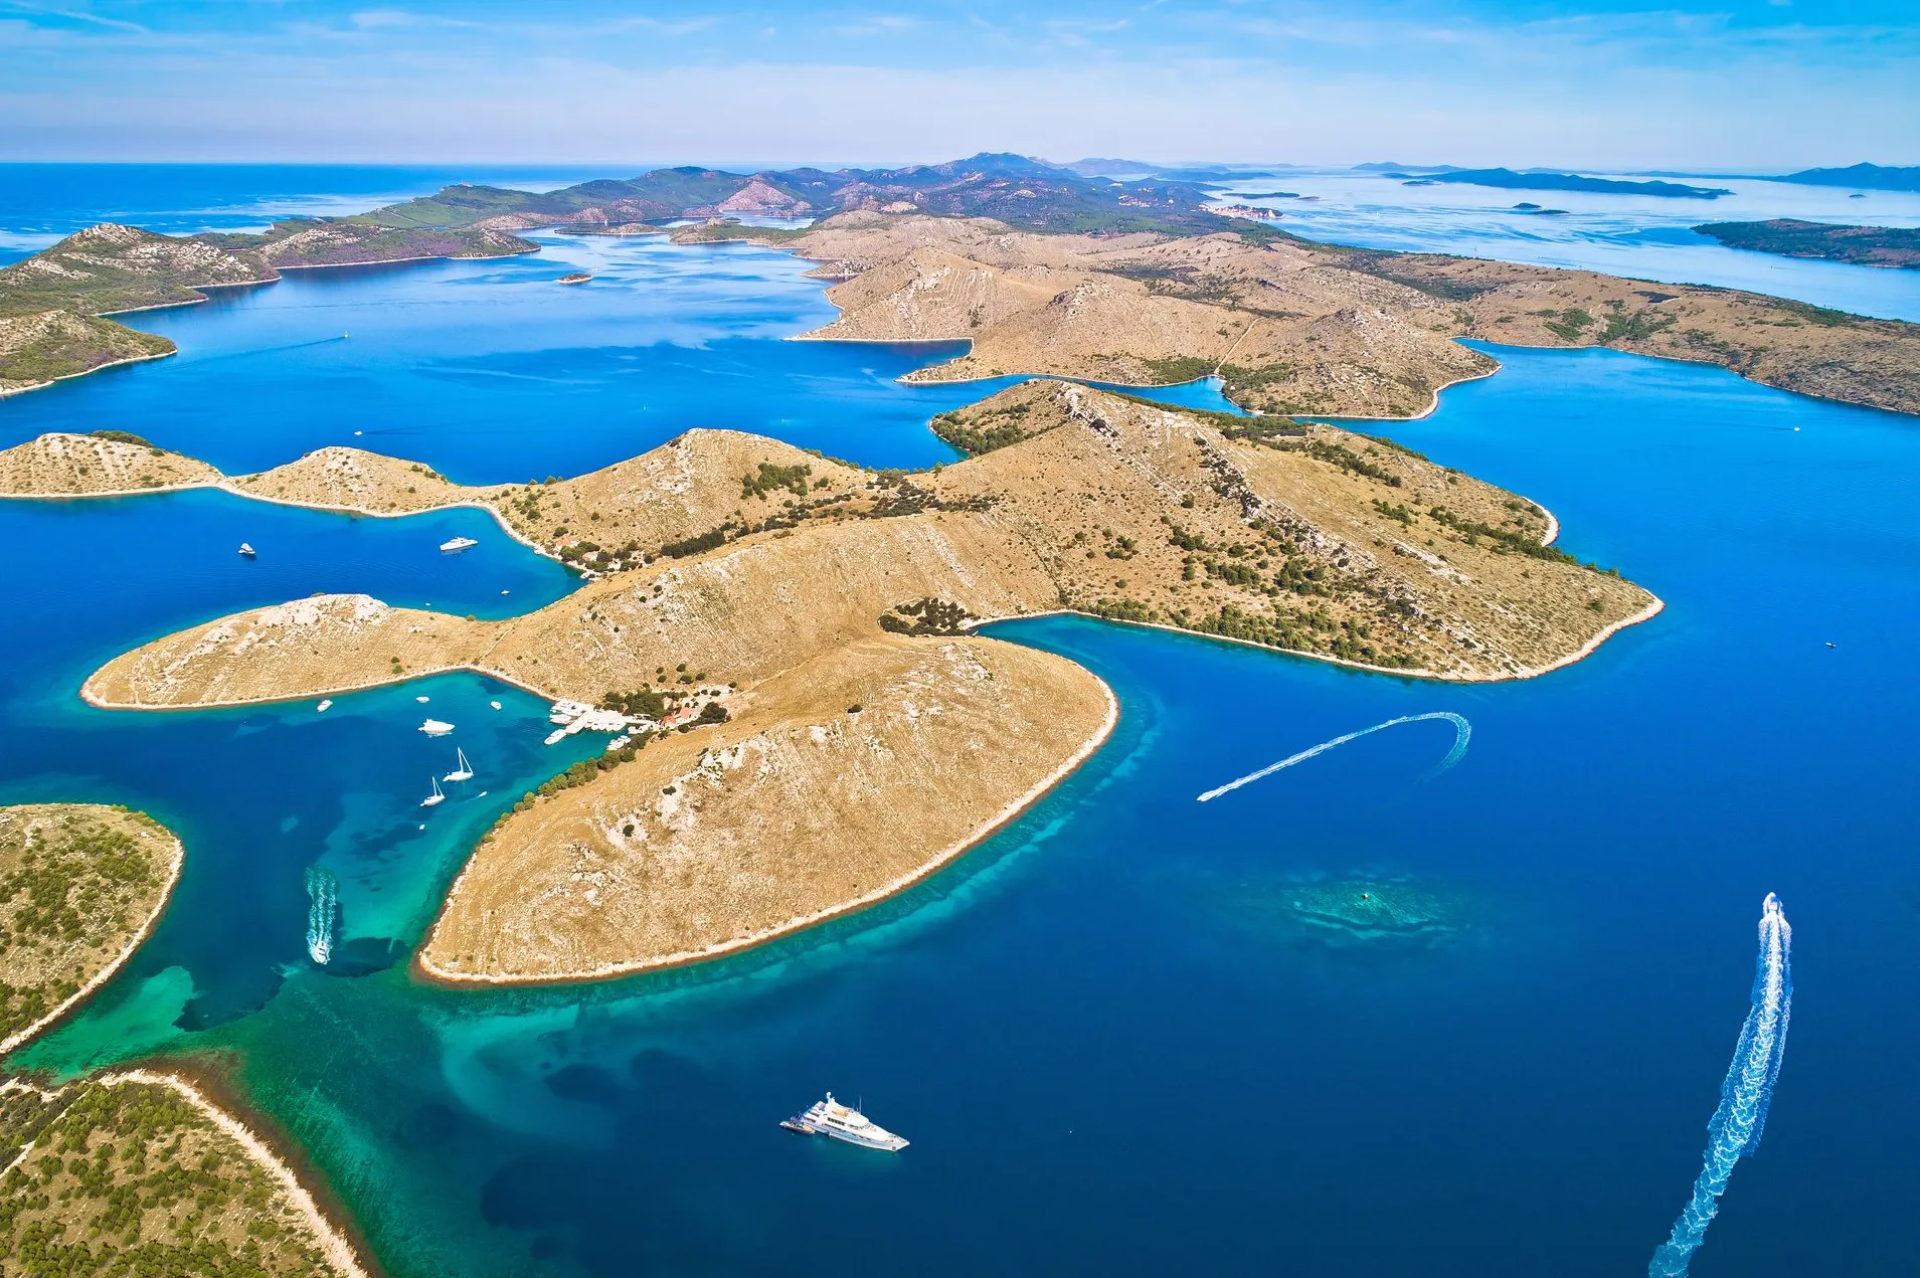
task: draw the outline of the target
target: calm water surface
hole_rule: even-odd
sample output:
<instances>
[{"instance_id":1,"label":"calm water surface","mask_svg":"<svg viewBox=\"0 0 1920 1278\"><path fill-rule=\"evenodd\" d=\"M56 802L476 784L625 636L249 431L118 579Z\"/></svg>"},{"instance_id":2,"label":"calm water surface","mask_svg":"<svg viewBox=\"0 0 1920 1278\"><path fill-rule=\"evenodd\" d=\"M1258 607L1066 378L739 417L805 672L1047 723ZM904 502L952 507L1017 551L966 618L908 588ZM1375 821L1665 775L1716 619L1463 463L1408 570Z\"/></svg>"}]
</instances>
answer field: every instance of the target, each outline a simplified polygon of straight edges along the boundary
<instances>
[{"instance_id":1,"label":"calm water surface","mask_svg":"<svg viewBox=\"0 0 1920 1278\"><path fill-rule=\"evenodd\" d=\"M1281 228L1310 239L1382 249L1445 253L1596 271L1636 278L1744 289L1874 316L1920 321L1920 271L1882 269L1730 249L1691 229L1703 223L1791 218L1832 223L1920 227L1920 193L1870 191L1853 200L1851 190L1747 179L1664 179L1733 190L1732 195L1710 200L1558 191L1515 191L1450 184L1410 188L1397 178L1343 171L1282 171L1277 177L1240 180L1226 188L1232 198L1282 212ZM1513 208L1522 201L1562 211L1557 215L1530 214ZM1309 198L1248 198L1284 190Z\"/></svg>"},{"instance_id":2,"label":"calm water surface","mask_svg":"<svg viewBox=\"0 0 1920 1278\"><path fill-rule=\"evenodd\" d=\"M1067 618L997 626L994 633L1079 659L1113 684L1125 711L1113 742L1061 788L956 868L880 908L722 964L584 988L475 994L418 987L403 962L480 829L525 789L593 747L543 748L540 705L481 678L451 675L311 704L149 716L88 710L74 694L87 672L129 645L239 608L340 589L493 616L560 598L571 579L505 539L479 511L361 521L197 493L91 503L1 503L0 801L103 798L146 806L187 838L186 875L159 931L95 1004L10 1062L65 1072L143 1056L225 1054L247 1096L301 1142L395 1274L554 1275L1015 1272L1611 1275L1641 1270L1686 1197L1747 999L1760 897L1778 890L1799 933L1797 1016L1766 1144L1739 1169L1696 1274L1906 1273L1920 1243L1911 1220L1915 971L1915 687L1902 673L1920 617L1920 536L1909 513L1920 443L1913 421L1796 398L1708 370L1611 354L1495 350L1506 371L1447 393L1433 418L1390 428L1399 440L1551 506L1574 553L1621 567L1670 606L1573 669L1526 683L1462 688L1360 674L1265 652ZM945 458L924 418L991 387L905 389L889 379L931 353L779 341L828 312L777 254L560 240L543 257L294 282L166 317L183 357L0 404L4 443L62 425L127 427L241 470L344 441L420 458L468 481L570 472L618 459L696 423L760 430L878 465ZM830 1087L915 1141L896 1159L785 1135L774 1123ZM1196 794L1310 745L1397 716L1444 709L1473 723L1467 756L1436 775L1453 731L1431 721L1376 734L1202 806ZM1416 901L1432 926L1415 941L1312 926L1299 906L1366 889ZM305 958L306 869L317 864L341 880L343 961L323 971ZM440 808L416 806L458 743L480 775ZM544 282L575 261L606 269L610 289L560 290ZM817 1246L822 1220L858 1236L858 1250ZM483 543L458 559L433 548L457 531ZM458 725L451 740L415 731L427 713Z\"/></svg>"}]
</instances>

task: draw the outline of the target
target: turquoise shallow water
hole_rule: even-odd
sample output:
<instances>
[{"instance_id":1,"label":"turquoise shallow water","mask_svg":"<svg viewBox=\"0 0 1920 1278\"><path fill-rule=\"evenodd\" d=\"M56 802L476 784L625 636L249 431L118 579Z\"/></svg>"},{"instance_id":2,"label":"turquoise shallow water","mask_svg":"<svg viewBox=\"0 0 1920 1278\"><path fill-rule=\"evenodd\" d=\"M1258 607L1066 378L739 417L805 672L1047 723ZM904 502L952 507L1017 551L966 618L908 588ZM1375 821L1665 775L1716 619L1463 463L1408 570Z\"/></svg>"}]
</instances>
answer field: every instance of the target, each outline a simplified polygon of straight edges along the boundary
<instances>
[{"instance_id":1,"label":"turquoise shallow water","mask_svg":"<svg viewBox=\"0 0 1920 1278\"><path fill-rule=\"evenodd\" d=\"M281 707L158 716L90 711L73 693L99 661L144 639L236 609L340 588L493 616L558 598L570 579L506 540L480 512L362 521L200 493L88 503L1 503L0 800L98 797L145 805L187 837L188 869L162 928L98 1001L12 1062L61 1070L154 1053L230 1053L247 1094L300 1141L396 1274L983 1273L1615 1274L1640 1269L1684 1200L1745 1004L1761 895L1778 890L1799 933L1797 1016L1765 1146L1740 1167L1696 1274L1905 1273L1920 1243L1910 1219L1914 970L1915 689L1902 672L1920 610L1920 539L1909 510L1920 444L1912 421L1795 398L1713 371L1610 354L1494 350L1508 366L1394 437L1552 507L1574 553L1620 566L1670 605L1575 668L1523 684L1447 688L1078 618L999 625L993 633L1075 657L1110 681L1124 704L1115 739L1069 782L957 867L878 909L724 963L587 988L474 994L417 987L401 962L473 838L504 802L574 757L541 746L538 703L468 675ZM135 429L238 468L281 461L342 429L468 478L518 478L603 464L689 424L747 424L877 464L940 456L925 415L986 388L896 388L881 373L929 354L780 342L820 307L786 259L587 245L633 277L612 302L533 288L566 255L275 286L239 307L169 313L183 358L0 404L6 443L67 421ZM773 1124L830 1086L915 1141L897 1160L790 1138ZM1436 776L1452 727L1424 721L1369 736L1202 806L1196 794L1314 744L1390 718L1444 709L1472 722L1467 756ZM304 870L321 863L339 876L348 977L306 961ZM557 389L468 391L434 369L541 368L581 350L593 376ZM1413 903L1432 926L1408 936L1326 926L1362 887ZM349 342L212 361L218 352L294 345L296 314L338 299L357 309ZM477 763L473 790L423 815L417 800L458 742ZM706 368L741 368L739 390L705 393ZM457 530L483 543L456 560L432 549ZM858 1235L859 1248L818 1246L823 1221ZM450 740L413 730L428 712L458 725ZM644 395L610 372L628 354Z\"/></svg>"}]
</instances>

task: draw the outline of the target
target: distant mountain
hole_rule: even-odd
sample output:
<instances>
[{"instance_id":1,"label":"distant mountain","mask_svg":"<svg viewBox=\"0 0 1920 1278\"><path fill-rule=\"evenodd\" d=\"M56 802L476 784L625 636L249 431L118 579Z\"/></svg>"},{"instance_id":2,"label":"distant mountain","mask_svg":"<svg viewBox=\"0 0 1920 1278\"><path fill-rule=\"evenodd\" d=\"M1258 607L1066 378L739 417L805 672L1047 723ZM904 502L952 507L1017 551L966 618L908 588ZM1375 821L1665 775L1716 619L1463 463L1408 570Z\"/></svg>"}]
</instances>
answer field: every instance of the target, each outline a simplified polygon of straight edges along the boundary
<instances>
[{"instance_id":1,"label":"distant mountain","mask_svg":"<svg viewBox=\"0 0 1920 1278\"><path fill-rule=\"evenodd\" d=\"M1888 167L1866 162L1843 168L1819 168L1807 170L1770 180L1801 184L1862 189L1905 191L1920 191L1920 166Z\"/></svg>"},{"instance_id":2,"label":"distant mountain","mask_svg":"<svg viewBox=\"0 0 1920 1278\"><path fill-rule=\"evenodd\" d=\"M1357 171L1368 171L1389 172L1404 171L1428 174L1461 171L1460 166L1444 165L1410 165L1393 162L1370 162L1351 166Z\"/></svg>"},{"instance_id":3,"label":"distant mountain","mask_svg":"<svg viewBox=\"0 0 1920 1278\"><path fill-rule=\"evenodd\" d=\"M1409 170L1400 173L1386 172L1387 177L1404 177L1423 184L1436 183L1468 184L1500 189L1566 191L1642 195L1669 198L1713 199L1733 193L1726 188L1708 188L1661 181L1635 181L1589 177L1561 172L1539 171L1518 172L1504 168L1476 170Z\"/></svg>"},{"instance_id":4,"label":"distant mountain","mask_svg":"<svg viewBox=\"0 0 1920 1278\"><path fill-rule=\"evenodd\" d=\"M1811 258L1893 268L1920 269L1920 230L1820 223L1789 219L1707 224L1692 229L1730 247L1794 257Z\"/></svg>"},{"instance_id":5,"label":"distant mountain","mask_svg":"<svg viewBox=\"0 0 1920 1278\"><path fill-rule=\"evenodd\" d=\"M1064 167L1084 177L1097 177L1121 174L1142 174L1156 172L1156 166L1149 162L1116 158L1103 158L1093 157L1074 161Z\"/></svg>"},{"instance_id":6,"label":"distant mountain","mask_svg":"<svg viewBox=\"0 0 1920 1278\"><path fill-rule=\"evenodd\" d=\"M743 174L689 167L656 170L627 179L601 179L541 194L462 184L448 187L434 195L375 210L352 220L388 227L512 231L552 225L604 227L739 215L810 218L853 209L991 217L1023 229L1057 231L1152 231L1188 235L1235 228L1230 220L1205 209L1210 196L1192 181L1155 179L1119 181L1011 153L984 153L960 160L890 169L824 171L804 169Z\"/></svg>"}]
</instances>

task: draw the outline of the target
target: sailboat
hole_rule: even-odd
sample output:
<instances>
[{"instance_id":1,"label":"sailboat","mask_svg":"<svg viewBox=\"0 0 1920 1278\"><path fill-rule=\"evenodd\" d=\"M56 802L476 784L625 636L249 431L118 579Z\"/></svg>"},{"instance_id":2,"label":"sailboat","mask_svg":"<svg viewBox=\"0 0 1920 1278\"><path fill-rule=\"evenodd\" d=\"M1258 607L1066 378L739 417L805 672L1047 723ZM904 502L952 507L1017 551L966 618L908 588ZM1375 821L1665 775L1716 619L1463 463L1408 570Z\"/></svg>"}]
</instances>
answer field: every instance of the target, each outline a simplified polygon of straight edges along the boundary
<instances>
[{"instance_id":1,"label":"sailboat","mask_svg":"<svg viewBox=\"0 0 1920 1278\"><path fill-rule=\"evenodd\" d=\"M448 783L469 781L475 775L470 764L462 749L456 748L457 766L456 770L445 775L443 779Z\"/></svg>"},{"instance_id":2,"label":"sailboat","mask_svg":"<svg viewBox=\"0 0 1920 1278\"><path fill-rule=\"evenodd\" d=\"M445 795L440 789L438 782L429 777L432 788L432 792L430 796L422 800L420 806L427 807L434 806L444 801Z\"/></svg>"}]
</instances>

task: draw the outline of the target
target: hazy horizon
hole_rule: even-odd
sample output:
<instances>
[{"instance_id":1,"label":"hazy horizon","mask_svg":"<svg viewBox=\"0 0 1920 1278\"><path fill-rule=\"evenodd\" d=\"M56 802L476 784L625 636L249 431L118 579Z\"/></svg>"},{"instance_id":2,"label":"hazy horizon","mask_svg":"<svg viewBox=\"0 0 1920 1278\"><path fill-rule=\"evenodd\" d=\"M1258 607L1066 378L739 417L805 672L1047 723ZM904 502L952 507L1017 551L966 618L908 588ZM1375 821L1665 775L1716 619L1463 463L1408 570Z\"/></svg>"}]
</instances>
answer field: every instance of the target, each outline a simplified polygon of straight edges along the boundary
<instances>
[{"instance_id":1,"label":"hazy horizon","mask_svg":"<svg viewBox=\"0 0 1920 1278\"><path fill-rule=\"evenodd\" d=\"M0 0L0 160L609 165L604 156L645 154L656 165L753 154L761 166L820 161L865 167L1009 150L1067 161L1090 155L1329 166L1381 160L1485 166L1771 172L1857 163L1920 164L1920 19L1896 0L1861 0L1844 8L1800 0L1681 0L1654 10L1623 0L1362 0L1346 6L1317 3L1067 4L1038 15L1006 4L824 7L772 3L727 11L671 0L639 16L600 0L549 13L497 1L376 5L324 0L282 3Z\"/></svg>"}]
</instances>

